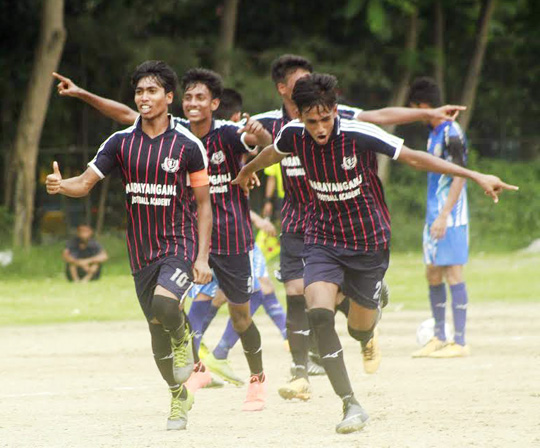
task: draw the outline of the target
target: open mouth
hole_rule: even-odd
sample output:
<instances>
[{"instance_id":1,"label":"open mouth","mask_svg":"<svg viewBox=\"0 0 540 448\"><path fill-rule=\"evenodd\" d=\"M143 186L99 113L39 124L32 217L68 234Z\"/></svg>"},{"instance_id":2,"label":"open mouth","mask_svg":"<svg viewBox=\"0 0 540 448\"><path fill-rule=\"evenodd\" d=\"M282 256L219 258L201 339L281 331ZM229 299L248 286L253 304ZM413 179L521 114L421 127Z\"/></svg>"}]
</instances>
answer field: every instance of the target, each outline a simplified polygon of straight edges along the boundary
<instances>
[{"instance_id":1,"label":"open mouth","mask_svg":"<svg viewBox=\"0 0 540 448\"><path fill-rule=\"evenodd\" d=\"M326 142L327 138L327 136L325 135L318 135L317 137L317 141L320 142Z\"/></svg>"}]
</instances>

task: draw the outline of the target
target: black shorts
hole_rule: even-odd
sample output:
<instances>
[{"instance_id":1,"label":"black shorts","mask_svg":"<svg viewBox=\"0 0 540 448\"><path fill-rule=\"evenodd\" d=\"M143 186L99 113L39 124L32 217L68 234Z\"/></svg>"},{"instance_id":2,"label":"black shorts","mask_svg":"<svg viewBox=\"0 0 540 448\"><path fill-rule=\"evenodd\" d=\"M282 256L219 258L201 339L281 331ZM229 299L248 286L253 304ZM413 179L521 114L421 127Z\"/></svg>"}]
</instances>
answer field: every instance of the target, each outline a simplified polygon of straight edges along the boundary
<instances>
[{"instance_id":1,"label":"black shorts","mask_svg":"<svg viewBox=\"0 0 540 448\"><path fill-rule=\"evenodd\" d=\"M156 261L133 274L137 296L141 307L148 321L152 320L151 307L155 288L158 284L175 295L181 302L184 300L189 290L193 286L192 266L191 262L182 258L174 256L169 256Z\"/></svg>"},{"instance_id":2,"label":"black shorts","mask_svg":"<svg viewBox=\"0 0 540 448\"><path fill-rule=\"evenodd\" d=\"M304 274L304 234L286 233L281 234L280 267L280 279L283 283L290 281L303 278Z\"/></svg>"},{"instance_id":3,"label":"black shorts","mask_svg":"<svg viewBox=\"0 0 540 448\"><path fill-rule=\"evenodd\" d=\"M209 260L209 264L213 271L215 279L217 280L219 287L231 303L242 304L248 302L254 289L254 281L249 253L244 254L222 255L210 254Z\"/></svg>"},{"instance_id":4,"label":"black shorts","mask_svg":"<svg viewBox=\"0 0 540 448\"><path fill-rule=\"evenodd\" d=\"M383 279L389 264L389 250L362 252L347 249L330 247L321 245L305 245L305 264L304 281L305 287L317 281L322 281L337 284L345 295L363 307L370 309L376 309L379 305Z\"/></svg>"}]
</instances>

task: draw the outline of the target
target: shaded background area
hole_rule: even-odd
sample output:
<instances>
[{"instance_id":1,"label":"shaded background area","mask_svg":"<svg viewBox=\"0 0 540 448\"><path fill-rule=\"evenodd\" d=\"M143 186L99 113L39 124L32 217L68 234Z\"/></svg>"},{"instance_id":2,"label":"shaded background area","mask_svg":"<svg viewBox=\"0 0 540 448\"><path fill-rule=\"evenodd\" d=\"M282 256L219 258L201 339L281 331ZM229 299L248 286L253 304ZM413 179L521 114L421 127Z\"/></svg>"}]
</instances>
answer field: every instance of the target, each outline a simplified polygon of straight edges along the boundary
<instances>
[{"instance_id":1,"label":"shaded background area","mask_svg":"<svg viewBox=\"0 0 540 448\"><path fill-rule=\"evenodd\" d=\"M158 3L139 0L83 0L65 3L64 19L67 36L59 70L85 88L133 106L128 74L144 59L164 59L180 74L194 65L221 69L226 85L242 91L246 111L256 113L281 106L269 74L270 62L284 52L301 54L312 60L317 70L338 76L343 102L369 110L397 103L401 88L416 75L433 75L444 85L446 102L459 102L463 99L470 64L474 57L483 10L494 2L487 0L425 0L421 1L367 0L310 1L292 0L285 3L266 0L251 2L236 0L164 0ZM538 131L540 78L540 32L537 24L540 17L540 4L533 0L497 0L489 24L489 37L481 71L476 78L477 90L468 131L472 152L471 167L492 171L522 188L518 195L506 195L495 209L475 187L470 188L472 219L472 250L512 249L522 247L539 236L540 223L538 198L540 138ZM94 155L99 144L118 126L75 99L61 98L52 93L38 154L33 241L38 242L61 238L82 219L97 225L101 194L104 231L124 228L123 193L116 175L104 191L103 182L86 201L46 196L43 182L53 160L58 160L64 176L76 175ZM0 37L3 43L0 58L0 96L0 167L3 195L0 211L0 241L9 246L14 208L13 193L17 173L13 173L13 146L25 92L33 66L33 50L38 39L42 0L0 2ZM386 187L394 224L394 249L418 249L419 245L425 198L425 176L392 164ZM427 129L418 124L396 129L409 146L424 149ZM233 7L235 15L230 46L226 48L226 13ZM260 191L252 200L254 210L260 209ZM178 100L172 111L181 116Z\"/></svg>"}]
</instances>

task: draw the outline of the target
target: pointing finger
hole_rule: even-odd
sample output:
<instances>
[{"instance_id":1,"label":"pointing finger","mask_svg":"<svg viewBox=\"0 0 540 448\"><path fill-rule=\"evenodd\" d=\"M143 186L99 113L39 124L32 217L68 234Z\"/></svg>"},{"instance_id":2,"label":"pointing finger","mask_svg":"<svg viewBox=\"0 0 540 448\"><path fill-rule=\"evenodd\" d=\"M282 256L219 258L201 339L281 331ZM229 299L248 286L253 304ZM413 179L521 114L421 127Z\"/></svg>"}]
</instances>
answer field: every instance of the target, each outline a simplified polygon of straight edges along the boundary
<instances>
[{"instance_id":1,"label":"pointing finger","mask_svg":"<svg viewBox=\"0 0 540 448\"><path fill-rule=\"evenodd\" d=\"M502 185L502 186L504 189L516 191L519 190L519 187L514 185L508 184L507 184L503 182Z\"/></svg>"},{"instance_id":2,"label":"pointing finger","mask_svg":"<svg viewBox=\"0 0 540 448\"><path fill-rule=\"evenodd\" d=\"M67 78L66 78L58 73L56 72L52 72L52 76L63 82L67 81Z\"/></svg>"}]
</instances>

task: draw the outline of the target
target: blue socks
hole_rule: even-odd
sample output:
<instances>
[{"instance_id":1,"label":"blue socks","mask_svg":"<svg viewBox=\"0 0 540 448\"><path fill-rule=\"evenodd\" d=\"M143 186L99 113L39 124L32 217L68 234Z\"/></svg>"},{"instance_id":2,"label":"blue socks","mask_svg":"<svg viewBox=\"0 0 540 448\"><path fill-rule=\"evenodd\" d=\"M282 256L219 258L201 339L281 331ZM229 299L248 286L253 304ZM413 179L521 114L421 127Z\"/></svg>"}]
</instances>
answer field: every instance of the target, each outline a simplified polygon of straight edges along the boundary
<instances>
[{"instance_id":1,"label":"blue socks","mask_svg":"<svg viewBox=\"0 0 540 448\"><path fill-rule=\"evenodd\" d=\"M218 310L219 312L219 307L217 307L212 304L209 308L203 320L201 330L201 334L204 336L205 333L210 324L213 320L217 314Z\"/></svg>"},{"instance_id":2,"label":"blue socks","mask_svg":"<svg viewBox=\"0 0 540 448\"><path fill-rule=\"evenodd\" d=\"M465 333L468 298L465 282L453 285L449 285L452 299L452 305L454 329L454 342L463 346L465 345ZM435 286L429 286L429 295L431 306L433 316L435 320L435 329L434 334L439 340L446 341L445 325L446 289L443 283Z\"/></svg>"},{"instance_id":3,"label":"blue socks","mask_svg":"<svg viewBox=\"0 0 540 448\"><path fill-rule=\"evenodd\" d=\"M206 316L211 306L211 300L205 301L196 301L194 300L191 305L190 310L188 315L188 319L191 325L192 330L194 333L193 343L194 345L194 349L198 352L203 333L203 323Z\"/></svg>"},{"instance_id":4,"label":"blue socks","mask_svg":"<svg viewBox=\"0 0 540 448\"><path fill-rule=\"evenodd\" d=\"M264 299L262 303L265 310L281 333L283 339L287 339L286 320L286 314L283 308L279 302L274 292L264 295Z\"/></svg>"},{"instance_id":5,"label":"blue socks","mask_svg":"<svg viewBox=\"0 0 540 448\"><path fill-rule=\"evenodd\" d=\"M468 298L465 282L449 286L452 298L452 304L454 327L455 332L454 339L455 343L464 346L465 344L465 331L468 299Z\"/></svg>"},{"instance_id":6,"label":"blue socks","mask_svg":"<svg viewBox=\"0 0 540 448\"><path fill-rule=\"evenodd\" d=\"M445 326L446 291L445 284L443 283L433 286L429 285L429 297L431 306L432 314L435 320L434 336L442 341L446 341Z\"/></svg>"}]
</instances>

